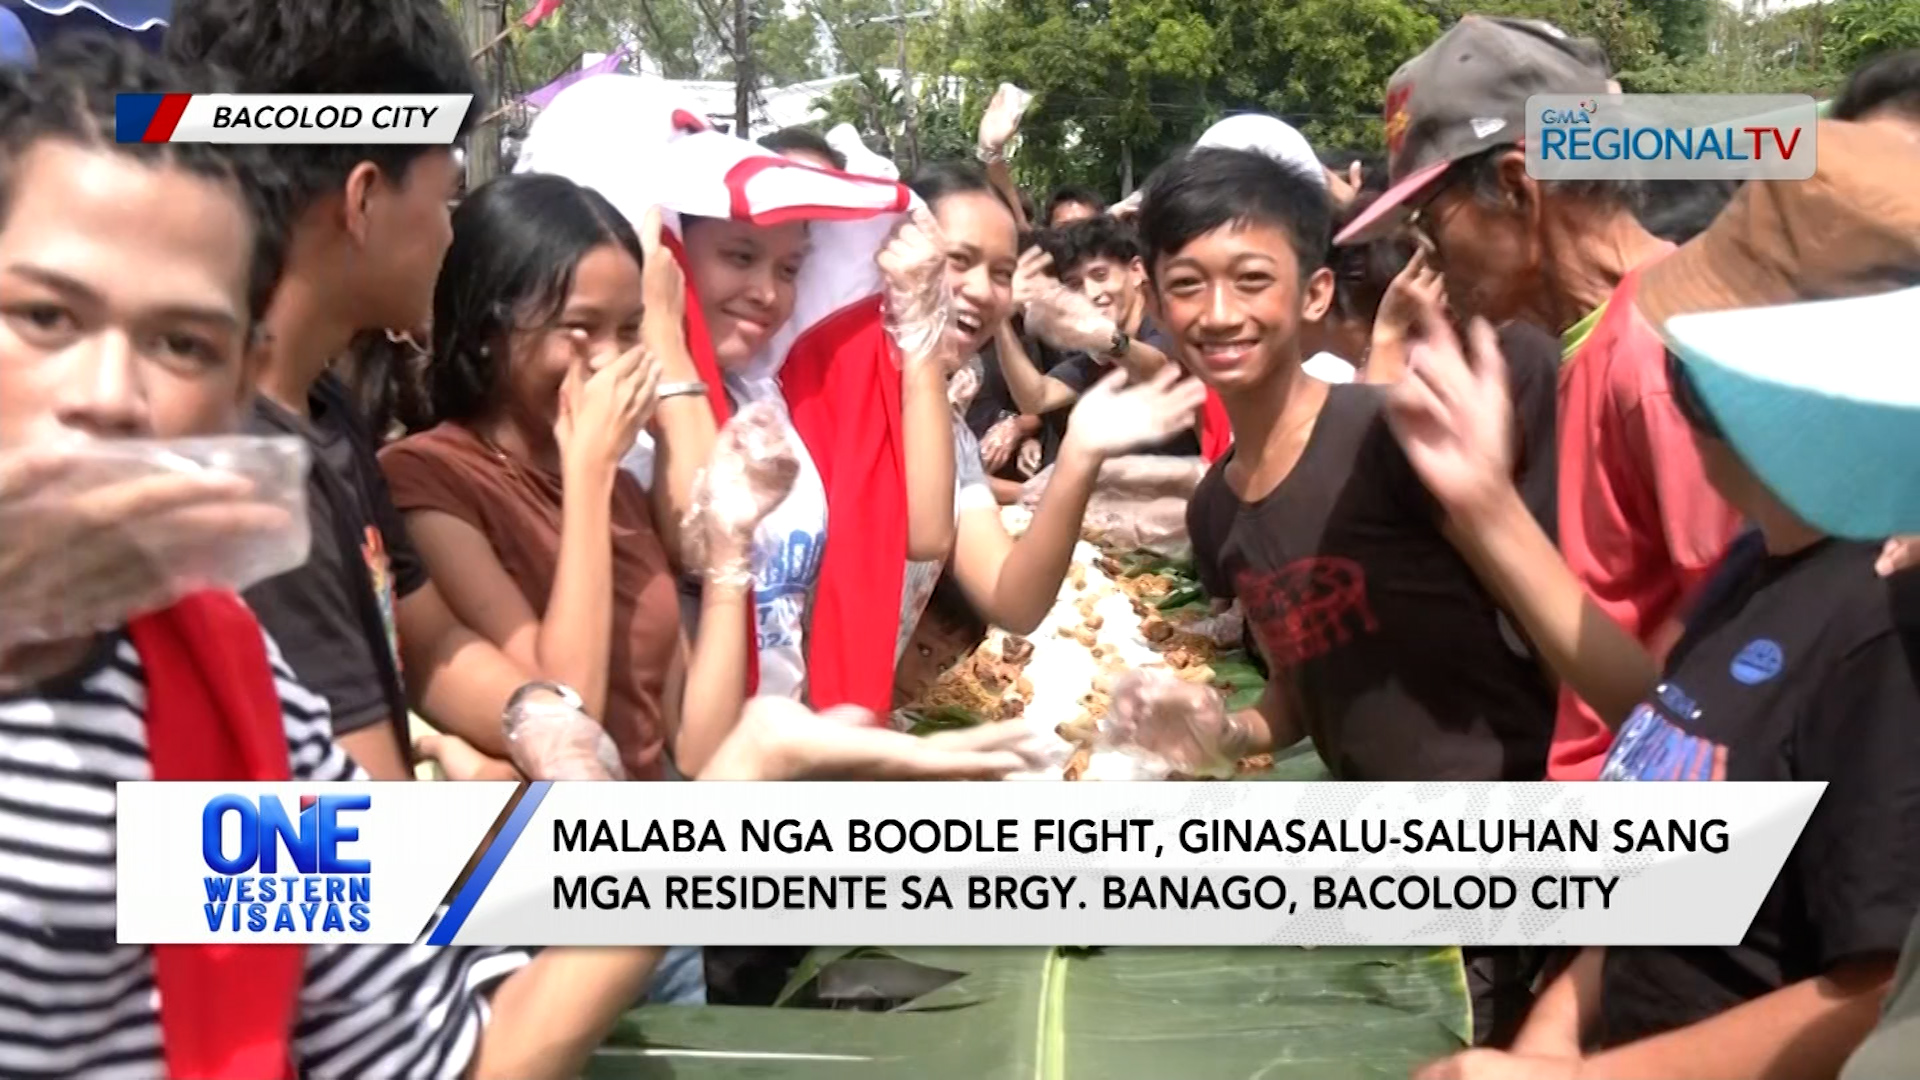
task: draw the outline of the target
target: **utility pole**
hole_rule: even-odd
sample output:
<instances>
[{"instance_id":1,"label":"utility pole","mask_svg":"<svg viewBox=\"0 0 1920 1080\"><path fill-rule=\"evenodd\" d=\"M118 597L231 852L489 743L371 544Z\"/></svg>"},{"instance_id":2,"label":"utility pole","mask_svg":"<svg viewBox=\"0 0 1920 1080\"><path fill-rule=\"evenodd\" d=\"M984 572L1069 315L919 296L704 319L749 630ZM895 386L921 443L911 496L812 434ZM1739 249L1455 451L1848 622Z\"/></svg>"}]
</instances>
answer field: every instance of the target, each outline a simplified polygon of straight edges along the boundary
<instances>
[{"instance_id":1,"label":"utility pole","mask_svg":"<svg viewBox=\"0 0 1920 1080\"><path fill-rule=\"evenodd\" d=\"M893 10L898 32L898 64L900 87L904 109L903 121L909 159L909 175L918 171L920 163L920 148L917 136L916 114L917 104L909 63L907 17L902 5L902 0L893 0Z\"/></svg>"},{"instance_id":2,"label":"utility pole","mask_svg":"<svg viewBox=\"0 0 1920 1080\"><path fill-rule=\"evenodd\" d=\"M499 132L494 115L498 105L500 67L496 52L504 20L504 8L501 0L468 0L462 6L465 33L470 51L481 52L474 61L481 91L470 107L475 121L467 146L466 180L468 192L476 189L499 172Z\"/></svg>"},{"instance_id":3,"label":"utility pole","mask_svg":"<svg viewBox=\"0 0 1920 1080\"><path fill-rule=\"evenodd\" d=\"M751 24L749 8L750 0L735 0L734 15L735 135L744 139L750 137L751 107L755 77L751 45Z\"/></svg>"}]
</instances>

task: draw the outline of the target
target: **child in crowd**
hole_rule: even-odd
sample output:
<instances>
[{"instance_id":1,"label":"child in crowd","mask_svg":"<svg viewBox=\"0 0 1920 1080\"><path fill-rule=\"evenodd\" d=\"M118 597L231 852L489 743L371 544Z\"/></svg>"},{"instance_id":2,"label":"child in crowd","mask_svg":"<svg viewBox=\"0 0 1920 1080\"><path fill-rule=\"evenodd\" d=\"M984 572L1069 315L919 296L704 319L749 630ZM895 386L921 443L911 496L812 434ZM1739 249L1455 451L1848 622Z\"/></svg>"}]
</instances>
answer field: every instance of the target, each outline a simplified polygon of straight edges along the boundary
<instances>
[{"instance_id":1,"label":"child in crowd","mask_svg":"<svg viewBox=\"0 0 1920 1080\"><path fill-rule=\"evenodd\" d=\"M987 623L1025 634L1038 625L1053 605L1064 579L1100 466L1106 460L1191 426L1204 391L1192 380L1176 383L1181 373L1163 365L1151 379L1122 389L1123 374L1115 373L1088 388L1075 407L1053 475L1028 531L1017 541L1008 534L982 468L980 447L961 418L954 419L956 539L951 556L954 579ZM1007 203L979 168L964 163L929 167L911 185L933 212L946 244L946 278L954 299L955 318L948 332L956 372L1003 333L1010 318L1017 224ZM912 563L903 592L898 653L903 655L947 560L937 559Z\"/></svg>"},{"instance_id":2,"label":"child in crowd","mask_svg":"<svg viewBox=\"0 0 1920 1080\"><path fill-rule=\"evenodd\" d=\"M412 539L458 616L530 671L573 688L619 746L628 779L661 779L669 759L682 775L696 775L730 730L744 701L744 640L730 629L703 635L695 661L687 663L671 562L645 491L619 464L654 412L661 362L639 338L646 306L679 307L678 277L657 278L662 293L643 299L643 241L606 199L559 176L521 175L497 179L467 197L454 214L454 237L436 289L429 394L436 426L386 447L380 459ZM734 627L746 618L746 582L710 581L704 595L703 626ZM648 261L671 259L658 245L656 215ZM733 562L742 552L707 552L708 561Z\"/></svg>"},{"instance_id":3,"label":"child in crowd","mask_svg":"<svg viewBox=\"0 0 1920 1080\"><path fill-rule=\"evenodd\" d=\"M1140 215L1142 243L1159 314L1179 361L1218 392L1232 418L1237 447L1206 475L1187 512L1198 573L1212 597L1239 601L1272 674L1260 706L1232 718L1255 748L1280 748L1308 736L1336 778L1371 780L1538 780L1553 726L1553 689L1528 645L1447 538L1446 522L1387 429L1382 387L1330 384L1301 371L1301 328L1323 316L1333 288L1323 263L1331 213L1323 188L1310 177L1255 152L1201 148L1172 161L1149 181ZM1546 335L1517 328L1505 336L1514 351L1534 358L1512 389L1522 419L1515 469L1527 478L1552 469L1554 345ZM1528 973L1510 951L1468 950L1479 1041L1502 1039L1524 1010ZM1533 512L1551 514L1550 498Z\"/></svg>"},{"instance_id":4,"label":"child in crowd","mask_svg":"<svg viewBox=\"0 0 1920 1080\"><path fill-rule=\"evenodd\" d=\"M1736 451L1696 369L1698 354L1668 359L1675 400L1715 490L1757 527L1738 539L1701 594L1682 636L1662 660L1597 608L1511 487L1513 432L1500 346L1482 323L1471 330L1471 363L1436 306L1392 407L1396 428L1413 464L1445 509L1466 554L1513 607L1557 672L1616 731L1601 780L1825 781L1826 790L1745 937L1732 947L1586 949L1544 993L1510 1055L1475 1052L1431 1069L1430 1077L1752 1077L1833 1075L1870 1027L1920 896L1920 784L1912 765L1920 756L1920 688L1911 637L1920 620L1920 576L1876 573L1879 544L1828 537L1794 512ZM1820 168L1810 181L1748 184L1711 228L1646 272L1637 303L1655 328L1677 315L1881 293L1920 284L1920 203L1909 180L1920 168L1920 150L1903 137L1862 125L1822 123ZM1716 355L1713 367L1736 370L1752 356ZM1722 380L1720 406L1737 406L1741 391ZM1792 242L1816 229L1826 242L1809 246Z\"/></svg>"},{"instance_id":5,"label":"child in crowd","mask_svg":"<svg viewBox=\"0 0 1920 1080\"><path fill-rule=\"evenodd\" d=\"M654 83L626 76L601 76L566 90L536 121L522 157L527 171L559 174L603 193L632 222L657 205L671 212L687 280L685 348L695 356L696 384L719 415L754 401L780 408L802 465L791 494L761 524L754 551L755 692L807 699L820 706L854 703L882 713L890 702L900 603L899 580L910 560L942 559L953 543L953 441L944 360L946 337L927 331L937 320L943 253L907 216L911 195L901 184L812 169L709 130ZM628 464L646 479L658 472L657 443L646 439ZM897 345L885 323L907 305L928 314L918 318ZM750 171L754 181L736 192L728 180ZM605 133L616 128L629 137L609 142Z\"/></svg>"},{"instance_id":6,"label":"child in crowd","mask_svg":"<svg viewBox=\"0 0 1920 1080\"><path fill-rule=\"evenodd\" d=\"M266 353L247 427L257 433L298 435L309 444L312 547L307 565L249 589L247 600L284 649L290 666L331 705L336 736L353 759L379 779L409 778L409 708L496 757L507 753L499 719L506 701L531 675L457 619L414 552L374 457L385 433L371 431L330 367L364 331L410 331L427 324L435 279L450 235L448 202L459 190L459 168L449 147L395 144L380 146L276 146L272 150L288 232L286 274L265 321ZM240 74L244 93L472 93L475 88L465 45L436 0L319 0L297 4L265 4L242 0L184 0L174 6L165 51L182 66L214 65Z\"/></svg>"}]
</instances>

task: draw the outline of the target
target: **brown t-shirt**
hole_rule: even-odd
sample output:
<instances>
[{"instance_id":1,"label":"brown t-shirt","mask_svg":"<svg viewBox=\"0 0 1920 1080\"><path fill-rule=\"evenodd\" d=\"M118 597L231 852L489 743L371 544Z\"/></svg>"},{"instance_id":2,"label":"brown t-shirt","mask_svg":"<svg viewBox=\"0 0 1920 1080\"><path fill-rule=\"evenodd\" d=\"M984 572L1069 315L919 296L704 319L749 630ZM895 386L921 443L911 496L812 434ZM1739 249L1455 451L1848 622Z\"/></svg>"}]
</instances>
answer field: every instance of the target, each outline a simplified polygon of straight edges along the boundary
<instances>
[{"instance_id":1,"label":"brown t-shirt","mask_svg":"<svg viewBox=\"0 0 1920 1080\"><path fill-rule=\"evenodd\" d=\"M390 445L379 454L396 505L402 512L439 511L467 522L488 538L500 563L537 616L544 617L558 567L562 518L562 483L559 476L501 456L467 429L448 423ZM661 779L665 726L662 704L666 677L678 646L680 628L675 579L662 543L653 528L646 494L632 477L621 471L616 478L612 496L613 626L604 722L632 779Z\"/></svg>"}]
</instances>

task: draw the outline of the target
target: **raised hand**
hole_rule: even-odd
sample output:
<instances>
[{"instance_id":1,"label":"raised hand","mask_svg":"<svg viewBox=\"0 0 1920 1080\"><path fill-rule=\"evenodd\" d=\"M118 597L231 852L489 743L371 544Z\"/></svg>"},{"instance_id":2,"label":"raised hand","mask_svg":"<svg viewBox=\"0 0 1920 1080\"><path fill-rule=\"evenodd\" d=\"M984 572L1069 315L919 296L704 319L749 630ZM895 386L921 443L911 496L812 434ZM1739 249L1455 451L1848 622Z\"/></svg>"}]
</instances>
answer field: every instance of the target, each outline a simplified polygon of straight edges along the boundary
<instances>
[{"instance_id":1,"label":"raised hand","mask_svg":"<svg viewBox=\"0 0 1920 1080\"><path fill-rule=\"evenodd\" d=\"M643 305L642 338L659 358L666 378L672 381L689 381L697 378L685 340L686 285L683 270L672 252L663 242L663 211L655 205L646 212L639 229L643 259Z\"/></svg>"},{"instance_id":2,"label":"raised hand","mask_svg":"<svg viewBox=\"0 0 1920 1080\"><path fill-rule=\"evenodd\" d=\"M1026 328L1054 347L1063 350L1080 350L1095 353L1105 352L1111 347L1117 327L1111 318L1103 314L1081 292L1058 285L1028 304L1026 311Z\"/></svg>"},{"instance_id":3,"label":"raised hand","mask_svg":"<svg viewBox=\"0 0 1920 1080\"><path fill-rule=\"evenodd\" d=\"M1408 373L1390 392L1387 411L1394 432L1423 483L1451 514L1462 516L1491 505L1511 485L1515 454L1511 403L1505 361L1492 327L1476 318L1469 330L1471 361L1435 301L1428 300L1420 321L1421 331L1411 345Z\"/></svg>"},{"instance_id":4,"label":"raised hand","mask_svg":"<svg viewBox=\"0 0 1920 1080\"><path fill-rule=\"evenodd\" d=\"M661 368L652 350L644 343L617 353L609 349L592 356L584 333L575 332L572 338L575 354L560 391L555 436L565 468L615 468L653 416Z\"/></svg>"},{"instance_id":5,"label":"raised hand","mask_svg":"<svg viewBox=\"0 0 1920 1080\"><path fill-rule=\"evenodd\" d=\"M1023 310L1030 304L1051 292L1063 287L1055 274L1052 255L1036 244L1028 248L1019 256L1012 285L1012 297L1017 309Z\"/></svg>"},{"instance_id":6,"label":"raised hand","mask_svg":"<svg viewBox=\"0 0 1920 1080\"><path fill-rule=\"evenodd\" d=\"M998 157L1017 133L1022 119L1032 99L1029 93L1011 84L1002 83L997 89L983 116L978 134L978 147L984 156Z\"/></svg>"},{"instance_id":7,"label":"raised hand","mask_svg":"<svg viewBox=\"0 0 1920 1080\"><path fill-rule=\"evenodd\" d=\"M1357 160L1350 163L1347 172L1343 175L1330 169L1324 169L1330 201L1336 210L1347 208L1358 198L1363 184L1363 171L1361 162Z\"/></svg>"},{"instance_id":8,"label":"raised hand","mask_svg":"<svg viewBox=\"0 0 1920 1080\"><path fill-rule=\"evenodd\" d=\"M955 410L964 412L976 397L982 385L982 373L976 361L962 366L948 378L948 401Z\"/></svg>"},{"instance_id":9,"label":"raised hand","mask_svg":"<svg viewBox=\"0 0 1920 1080\"><path fill-rule=\"evenodd\" d=\"M946 330L951 322L951 296L946 277L946 243L937 223L923 207L897 226L876 258L886 289L887 326L900 350L903 365L909 368L928 363L943 364L950 349Z\"/></svg>"},{"instance_id":10,"label":"raised hand","mask_svg":"<svg viewBox=\"0 0 1920 1080\"><path fill-rule=\"evenodd\" d=\"M1128 386L1126 371L1114 370L1084 393L1073 408L1064 446L1105 458L1156 445L1193 426L1206 397L1205 387L1174 364L1167 364L1144 382Z\"/></svg>"},{"instance_id":11,"label":"raised hand","mask_svg":"<svg viewBox=\"0 0 1920 1080\"><path fill-rule=\"evenodd\" d=\"M762 520L787 497L798 477L800 464L777 405L758 401L743 408L719 432L711 459L695 478L692 503L682 528L691 564L702 569L710 582L741 588L752 581L751 556L754 531Z\"/></svg>"}]
</instances>

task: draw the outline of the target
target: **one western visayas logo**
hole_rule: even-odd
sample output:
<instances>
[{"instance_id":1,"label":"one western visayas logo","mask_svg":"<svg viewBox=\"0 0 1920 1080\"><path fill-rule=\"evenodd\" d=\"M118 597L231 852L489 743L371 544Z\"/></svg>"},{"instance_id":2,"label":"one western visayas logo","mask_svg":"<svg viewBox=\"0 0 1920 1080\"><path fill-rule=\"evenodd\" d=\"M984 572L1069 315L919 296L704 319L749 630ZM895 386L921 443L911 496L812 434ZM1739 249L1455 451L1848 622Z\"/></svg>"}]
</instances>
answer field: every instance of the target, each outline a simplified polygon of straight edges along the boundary
<instances>
[{"instance_id":1,"label":"one western visayas logo","mask_svg":"<svg viewBox=\"0 0 1920 1080\"><path fill-rule=\"evenodd\" d=\"M370 927L370 861L342 851L360 841L359 827L346 818L371 809L370 794L301 796L297 812L290 814L279 797L226 794L210 798L203 811L203 858L210 873L205 878L205 913L210 930L235 932L334 933L364 932ZM237 831L226 828L229 820L238 824Z\"/></svg>"}]
</instances>

